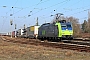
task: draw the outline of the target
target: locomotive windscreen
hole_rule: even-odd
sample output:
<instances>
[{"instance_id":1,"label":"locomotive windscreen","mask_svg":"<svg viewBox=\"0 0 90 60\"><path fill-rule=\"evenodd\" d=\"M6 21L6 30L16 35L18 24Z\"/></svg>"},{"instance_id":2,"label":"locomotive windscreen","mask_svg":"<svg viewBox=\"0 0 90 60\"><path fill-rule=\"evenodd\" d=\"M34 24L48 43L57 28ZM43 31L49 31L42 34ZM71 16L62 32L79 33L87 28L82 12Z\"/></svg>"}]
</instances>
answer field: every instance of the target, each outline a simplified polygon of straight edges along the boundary
<instances>
[{"instance_id":1,"label":"locomotive windscreen","mask_svg":"<svg viewBox=\"0 0 90 60\"><path fill-rule=\"evenodd\" d=\"M68 30L66 29L71 30L72 30L72 28L71 24L63 23L65 24L61 24L61 25L62 30Z\"/></svg>"}]
</instances>

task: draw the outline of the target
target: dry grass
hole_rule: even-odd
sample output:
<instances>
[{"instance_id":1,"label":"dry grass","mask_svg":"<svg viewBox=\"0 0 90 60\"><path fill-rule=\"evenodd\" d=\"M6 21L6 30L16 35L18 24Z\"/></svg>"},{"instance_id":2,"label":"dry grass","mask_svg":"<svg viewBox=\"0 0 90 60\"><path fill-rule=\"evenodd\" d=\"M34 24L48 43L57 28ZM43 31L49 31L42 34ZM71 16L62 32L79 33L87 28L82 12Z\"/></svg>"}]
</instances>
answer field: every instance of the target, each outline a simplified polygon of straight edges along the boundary
<instances>
[{"instance_id":1,"label":"dry grass","mask_svg":"<svg viewBox=\"0 0 90 60\"><path fill-rule=\"evenodd\" d=\"M89 60L90 58L90 53L83 52L79 52L75 51L62 49L58 48L47 47L41 46L39 44L39 46L27 44L22 44L18 43L8 42L0 40L0 60Z\"/></svg>"}]
</instances>

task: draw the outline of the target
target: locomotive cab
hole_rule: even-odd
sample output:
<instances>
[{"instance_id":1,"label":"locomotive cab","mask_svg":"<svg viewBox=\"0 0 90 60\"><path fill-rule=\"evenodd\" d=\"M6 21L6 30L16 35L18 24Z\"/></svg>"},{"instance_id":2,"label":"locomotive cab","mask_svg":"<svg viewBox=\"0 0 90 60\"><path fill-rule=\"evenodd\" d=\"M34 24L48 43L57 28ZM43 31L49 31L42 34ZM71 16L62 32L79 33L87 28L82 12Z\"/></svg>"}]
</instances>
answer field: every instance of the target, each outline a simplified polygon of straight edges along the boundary
<instances>
[{"instance_id":1,"label":"locomotive cab","mask_svg":"<svg viewBox=\"0 0 90 60\"><path fill-rule=\"evenodd\" d=\"M71 24L72 23L61 23L62 36L62 38L71 39L73 38L73 30Z\"/></svg>"},{"instance_id":2,"label":"locomotive cab","mask_svg":"<svg viewBox=\"0 0 90 60\"><path fill-rule=\"evenodd\" d=\"M56 23L56 24L58 27L58 32L59 30L58 34L59 32L58 37L66 39L73 39L73 31L72 24L69 22L64 21L66 20L62 20Z\"/></svg>"}]
</instances>

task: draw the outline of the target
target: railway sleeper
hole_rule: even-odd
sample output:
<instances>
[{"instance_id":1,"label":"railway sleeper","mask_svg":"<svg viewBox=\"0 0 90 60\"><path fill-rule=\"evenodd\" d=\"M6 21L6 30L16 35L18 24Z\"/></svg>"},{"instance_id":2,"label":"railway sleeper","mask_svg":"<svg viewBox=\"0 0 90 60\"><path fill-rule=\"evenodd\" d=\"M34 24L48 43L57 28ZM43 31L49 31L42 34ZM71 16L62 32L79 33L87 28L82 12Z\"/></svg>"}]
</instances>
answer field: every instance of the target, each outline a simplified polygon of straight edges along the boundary
<instances>
[{"instance_id":1,"label":"railway sleeper","mask_svg":"<svg viewBox=\"0 0 90 60\"><path fill-rule=\"evenodd\" d=\"M90 52L90 50L85 51L88 52Z\"/></svg>"},{"instance_id":2,"label":"railway sleeper","mask_svg":"<svg viewBox=\"0 0 90 60\"><path fill-rule=\"evenodd\" d=\"M87 52L90 52L90 47L86 47Z\"/></svg>"},{"instance_id":3,"label":"railway sleeper","mask_svg":"<svg viewBox=\"0 0 90 60\"><path fill-rule=\"evenodd\" d=\"M60 48L64 49L69 49L69 47L65 46Z\"/></svg>"},{"instance_id":4,"label":"railway sleeper","mask_svg":"<svg viewBox=\"0 0 90 60\"><path fill-rule=\"evenodd\" d=\"M72 50L77 50L78 49L77 46L70 46L68 47Z\"/></svg>"},{"instance_id":5,"label":"railway sleeper","mask_svg":"<svg viewBox=\"0 0 90 60\"><path fill-rule=\"evenodd\" d=\"M83 51L87 52L87 50L85 49L78 49L78 51L83 52Z\"/></svg>"},{"instance_id":6,"label":"railway sleeper","mask_svg":"<svg viewBox=\"0 0 90 60\"><path fill-rule=\"evenodd\" d=\"M77 50L82 52L83 51L87 51L86 47L82 46L78 46L77 49Z\"/></svg>"},{"instance_id":7,"label":"railway sleeper","mask_svg":"<svg viewBox=\"0 0 90 60\"><path fill-rule=\"evenodd\" d=\"M72 50L77 50L77 47L75 46L70 46L68 47Z\"/></svg>"}]
</instances>

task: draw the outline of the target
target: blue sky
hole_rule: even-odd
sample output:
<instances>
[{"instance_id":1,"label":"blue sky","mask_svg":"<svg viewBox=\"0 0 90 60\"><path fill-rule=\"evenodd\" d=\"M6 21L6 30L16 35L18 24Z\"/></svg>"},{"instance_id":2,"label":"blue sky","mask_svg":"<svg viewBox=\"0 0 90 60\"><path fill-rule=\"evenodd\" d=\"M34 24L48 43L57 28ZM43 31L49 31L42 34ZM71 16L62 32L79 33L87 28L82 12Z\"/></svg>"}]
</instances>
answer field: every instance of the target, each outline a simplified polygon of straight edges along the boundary
<instances>
[{"instance_id":1,"label":"blue sky","mask_svg":"<svg viewBox=\"0 0 90 60\"><path fill-rule=\"evenodd\" d=\"M63 13L66 18L66 16L68 17L72 16L79 19L80 24L81 23L86 19L87 21L88 17L88 12L90 8L90 0L1 0L0 3L0 33L3 32L10 32L11 30L10 20L13 20L12 30L16 30L14 28L15 24L17 25L17 29L22 28L23 28L24 23L26 26L26 27L30 26L35 25L37 17L38 17L39 21L39 25L40 25L46 22L50 22L52 21L54 17L50 17L50 15L55 15L57 13ZM12 16L9 15L12 14ZM27 16L30 15L32 16Z\"/></svg>"}]
</instances>

